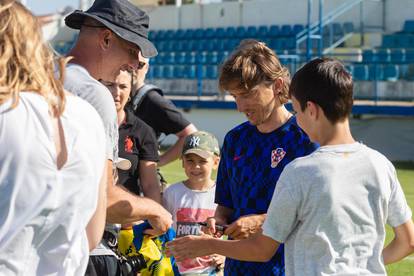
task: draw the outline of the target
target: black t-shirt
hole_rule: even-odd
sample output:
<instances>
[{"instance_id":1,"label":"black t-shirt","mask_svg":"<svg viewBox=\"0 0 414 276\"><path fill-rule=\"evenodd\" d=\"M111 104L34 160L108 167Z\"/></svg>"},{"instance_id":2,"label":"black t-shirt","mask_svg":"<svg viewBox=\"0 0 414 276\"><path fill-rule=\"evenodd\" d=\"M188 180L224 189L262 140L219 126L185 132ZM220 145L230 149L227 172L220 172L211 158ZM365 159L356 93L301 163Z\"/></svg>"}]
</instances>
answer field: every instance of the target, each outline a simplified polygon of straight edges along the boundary
<instances>
[{"instance_id":1,"label":"black t-shirt","mask_svg":"<svg viewBox=\"0 0 414 276\"><path fill-rule=\"evenodd\" d=\"M119 179L119 183L123 185L132 192L139 194L141 190L139 187L139 161L143 160L157 162L159 161L158 150L158 143L152 128L136 116L130 111L126 109L126 121L119 126L119 157L127 159L131 161L131 167L128 171L118 170Z\"/></svg>"},{"instance_id":2,"label":"black t-shirt","mask_svg":"<svg viewBox=\"0 0 414 276\"><path fill-rule=\"evenodd\" d=\"M189 125L191 125L189 121L185 119L183 115L172 102L161 95L156 91L149 91L144 97L135 114L147 124L154 129L154 130L158 139L162 132L166 135L175 134L181 131Z\"/></svg>"}]
</instances>

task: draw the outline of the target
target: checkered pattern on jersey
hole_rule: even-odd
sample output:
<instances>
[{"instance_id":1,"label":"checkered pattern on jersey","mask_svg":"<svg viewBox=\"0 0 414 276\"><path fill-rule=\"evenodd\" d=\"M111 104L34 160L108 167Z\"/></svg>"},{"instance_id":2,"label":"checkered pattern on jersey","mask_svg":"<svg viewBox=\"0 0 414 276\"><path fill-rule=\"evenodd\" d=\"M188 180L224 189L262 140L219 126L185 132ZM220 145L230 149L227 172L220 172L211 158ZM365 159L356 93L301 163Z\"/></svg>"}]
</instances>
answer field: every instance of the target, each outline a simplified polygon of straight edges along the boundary
<instances>
[{"instance_id":1,"label":"checkered pattern on jersey","mask_svg":"<svg viewBox=\"0 0 414 276\"><path fill-rule=\"evenodd\" d=\"M317 146L311 142L305 133L298 126L293 116L289 121L273 132L264 134L259 132L256 127L246 122L234 128L226 135L223 146L221 159L217 177L216 193L215 202L220 205L230 208L234 210L231 222L236 220L241 216L252 214L262 214L267 212L277 182L284 167L295 158L307 155L315 150ZM284 275L283 248L280 248L272 259L268 263L245 262L238 261L227 258L225 267L226 275Z\"/></svg>"}]
</instances>

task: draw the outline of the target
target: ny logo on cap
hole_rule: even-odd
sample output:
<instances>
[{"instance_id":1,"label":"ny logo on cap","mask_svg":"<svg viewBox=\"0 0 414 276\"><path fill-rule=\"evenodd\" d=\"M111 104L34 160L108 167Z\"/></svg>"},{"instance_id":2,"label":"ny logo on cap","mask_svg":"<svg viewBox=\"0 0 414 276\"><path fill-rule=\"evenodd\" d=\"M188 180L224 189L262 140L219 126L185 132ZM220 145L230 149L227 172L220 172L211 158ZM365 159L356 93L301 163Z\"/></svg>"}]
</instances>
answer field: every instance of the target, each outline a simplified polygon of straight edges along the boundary
<instances>
[{"instance_id":1,"label":"ny logo on cap","mask_svg":"<svg viewBox=\"0 0 414 276\"><path fill-rule=\"evenodd\" d=\"M193 148L196 147L198 147L200 142L200 137L193 136L192 138L191 136L191 139L189 143L189 146Z\"/></svg>"}]
</instances>

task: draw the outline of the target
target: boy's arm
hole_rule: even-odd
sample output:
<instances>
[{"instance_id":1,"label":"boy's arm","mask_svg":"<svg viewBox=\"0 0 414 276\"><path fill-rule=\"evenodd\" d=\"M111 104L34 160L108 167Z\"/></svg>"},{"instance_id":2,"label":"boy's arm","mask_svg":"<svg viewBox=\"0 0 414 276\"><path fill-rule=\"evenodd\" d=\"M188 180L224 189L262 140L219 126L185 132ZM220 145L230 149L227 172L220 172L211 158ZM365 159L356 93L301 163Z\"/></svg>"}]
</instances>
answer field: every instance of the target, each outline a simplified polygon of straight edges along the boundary
<instances>
[{"instance_id":1,"label":"boy's arm","mask_svg":"<svg viewBox=\"0 0 414 276\"><path fill-rule=\"evenodd\" d=\"M385 265L393 263L398 261L410 254L414 252L414 225L411 219L405 223L393 228L395 236L391 243L384 248L382 253L384 262Z\"/></svg>"},{"instance_id":2,"label":"boy's arm","mask_svg":"<svg viewBox=\"0 0 414 276\"><path fill-rule=\"evenodd\" d=\"M190 258L215 254L219 254L234 259L245 261L265 262L272 258L278 248L280 243L267 236L257 233L249 238L242 240L221 240L207 235L199 236L187 236L173 241L167 244L167 255L173 255L177 261L181 261Z\"/></svg>"}]
</instances>

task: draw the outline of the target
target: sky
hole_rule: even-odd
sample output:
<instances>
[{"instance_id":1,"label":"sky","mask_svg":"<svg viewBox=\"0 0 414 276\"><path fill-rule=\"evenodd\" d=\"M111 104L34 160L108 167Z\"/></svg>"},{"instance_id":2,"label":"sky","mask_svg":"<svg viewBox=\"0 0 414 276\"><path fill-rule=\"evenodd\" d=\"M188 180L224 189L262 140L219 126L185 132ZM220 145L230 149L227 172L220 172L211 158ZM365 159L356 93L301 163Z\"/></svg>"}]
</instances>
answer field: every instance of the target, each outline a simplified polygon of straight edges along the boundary
<instances>
[{"instance_id":1,"label":"sky","mask_svg":"<svg viewBox=\"0 0 414 276\"><path fill-rule=\"evenodd\" d=\"M78 8L79 4L79 0L26 0L21 2L26 2L27 7L36 15L39 15L51 13L64 9L67 6L71 6L76 9Z\"/></svg>"}]
</instances>

